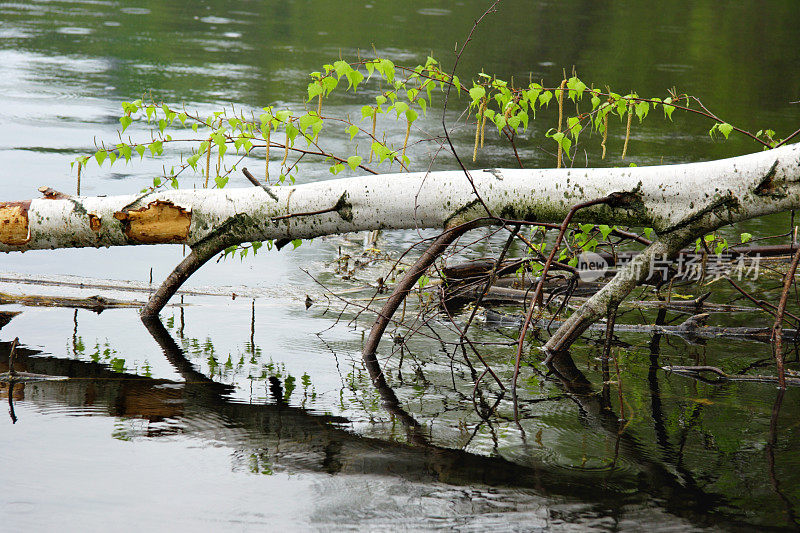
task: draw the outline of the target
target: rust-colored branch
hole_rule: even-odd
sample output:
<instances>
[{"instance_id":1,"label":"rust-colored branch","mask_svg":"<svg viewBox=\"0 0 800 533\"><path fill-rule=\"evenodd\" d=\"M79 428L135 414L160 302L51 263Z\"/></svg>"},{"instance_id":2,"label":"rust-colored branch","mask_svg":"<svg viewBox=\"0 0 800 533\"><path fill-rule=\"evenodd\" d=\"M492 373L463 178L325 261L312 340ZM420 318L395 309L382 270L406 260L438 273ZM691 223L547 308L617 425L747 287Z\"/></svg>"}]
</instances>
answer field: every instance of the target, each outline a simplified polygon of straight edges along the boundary
<instances>
[{"instance_id":1,"label":"rust-colored branch","mask_svg":"<svg viewBox=\"0 0 800 533\"><path fill-rule=\"evenodd\" d=\"M397 283L393 291L376 318L362 352L362 357L373 382L379 389L388 388L382 369L376 355L379 342L386 328L394 314L418 280L449 245L466 232L470 230L485 224L485 220L476 220L444 231L423 253L413 266L409 268L401 281Z\"/></svg>"},{"instance_id":2,"label":"rust-colored branch","mask_svg":"<svg viewBox=\"0 0 800 533\"><path fill-rule=\"evenodd\" d=\"M785 275L782 294L779 303L772 335L773 347L776 363L780 389L786 389L786 383L782 345L782 323L788 299L788 294L794 279L795 274L800 260L800 247L794 255L789 269Z\"/></svg>"}]
</instances>

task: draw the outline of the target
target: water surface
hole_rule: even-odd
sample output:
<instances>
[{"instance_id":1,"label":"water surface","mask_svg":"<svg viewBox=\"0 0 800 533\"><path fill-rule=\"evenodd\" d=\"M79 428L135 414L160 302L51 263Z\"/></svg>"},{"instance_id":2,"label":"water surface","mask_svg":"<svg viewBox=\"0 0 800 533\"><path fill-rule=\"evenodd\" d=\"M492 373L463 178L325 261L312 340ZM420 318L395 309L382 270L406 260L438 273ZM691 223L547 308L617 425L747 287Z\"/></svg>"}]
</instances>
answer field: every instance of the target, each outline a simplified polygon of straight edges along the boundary
<instances>
[{"instance_id":1,"label":"water surface","mask_svg":"<svg viewBox=\"0 0 800 533\"><path fill-rule=\"evenodd\" d=\"M83 310L2 306L5 311L23 311L0 331L0 372L12 339L20 337L19 369L72 378L0 388L17 418L0 420L4 488L0 500L8 529L270 529L649 530L796 528L799 478L797 390L780 395L772 384L706 384L660 370L662 364L709 364L735 371L772 372L769 345L716 338L704 344L632 335L620 335L621 403L614 383L604 391L596 343L581 343L572 353L577 366L545 379L529 366L522 371L522 431L511 421L511 400L487 384L473 405L474 375L437 340L420 336L409 341L402 366L390 343L382 347L386 369L404 411L387 412L360 361L360 347L371 320L330 294L374 282L387 268L379 262L346 281L337 269L339 254L360 254L361 235L319 239L298 249L208 264L186 286L209 294L183 296L184 307L168 307L162 314L164 328L144 326L131 308L95 313ZM4 200L31 198L41 184L74 193L76 175L69 163L101 139L115 140L120 102L151 93L153 98L203 109L231 105L254 110L271 103L302 107L308 73L333 60L376 52L399 63L423 62L431 52L447 67L486 3L421 1L399 4L290 1L118 2L42 1L0 4L0 189ZM646 3L507 1L482 24L460 61L459 74L466 81L482 68L503 77L559 84L562 69L623 93L664 96L669 86L698 95L716 114L753 131L768 127L784 137L800 126L800 75L800 13L793 2L678 1L657 8ZM179 245L101 250L63 250L5 255L0 292L143 299L183 256ZM634 128L628 161L642 165L703 160L756 151L757 145L735 136L725 143L707 136L710 123L676 114L675 125L653 120ZM146 159L142 164L87 169L82 178L82 194L126 194L150 185L163 162ZM537 123L518 148L527 166L553 166L542 134L554 124ZM498 138L488 136L477 167L514 166L514 155ZM134 282L137 288L99 289L21 283L25 276L81 283ZM418 234L410 231L383 235L381 249L395 259ZM499 347L485 357L508 383L513 348ZM359 112L362 93L326 102L331 113ZM455 110L450 117L457 149L470 154L472 131L457 126ZM744 227L776 233L786 230L788 217L773 217ZM325 162L309 161L298 180L328 179ZM484 422L477 412L497 401L499 416ZM507 341L511 332L485 330L482 340ZM446 342L454 337L443 320L431 326ZM611 150L621 150L624 129L611 130ZM435 132L440 106L422 124ZM402 139L404 127L387 123L390 137ZM429 155L420 149L413 164L424 169ZM451 168L453 159L442 154L433 167ZM501 238L473 254L496 252ZM232 176L230 186L247 186L243 178ZM774 277L751 289L776 286ZM796 351L788 365L797 370Z\"/></svg>"}]
</instances>

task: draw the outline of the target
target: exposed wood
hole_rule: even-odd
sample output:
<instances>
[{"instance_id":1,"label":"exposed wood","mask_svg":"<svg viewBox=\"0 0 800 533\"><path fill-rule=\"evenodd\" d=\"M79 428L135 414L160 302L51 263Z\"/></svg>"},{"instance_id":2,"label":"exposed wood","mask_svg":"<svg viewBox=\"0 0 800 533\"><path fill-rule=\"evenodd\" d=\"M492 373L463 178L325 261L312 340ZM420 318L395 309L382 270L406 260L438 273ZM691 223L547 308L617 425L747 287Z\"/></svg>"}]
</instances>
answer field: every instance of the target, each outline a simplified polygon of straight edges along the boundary
<instances>
[{"instance_id":1,"label":"exposed wood","mask_svg":"<svg viewBox=\"0 0 800 533\"><path fill-rule=\"evenodd\" d=\"M189 210L175 205L168 201L156 200L138 209L117 211L113 216L122 223L124 233L132 241L144 244L155 244L178 243L183 242L188 235L191 222L191 214ZM89 214L90 226L93 231L99 231L102 220L97 215Z\"/></svg>"},{"instance_id":2,"label":"exposed wood","mask_svg":"<svg viewBox=\"0 0 800 533\"><path fill-rule=\"evenodd\" d=\"M0 203L0 243L11 246L22 246L29 242L29 227L28 210L30 205L30 201L24 202L10 202Z\"/></svg>"}]
</instances>

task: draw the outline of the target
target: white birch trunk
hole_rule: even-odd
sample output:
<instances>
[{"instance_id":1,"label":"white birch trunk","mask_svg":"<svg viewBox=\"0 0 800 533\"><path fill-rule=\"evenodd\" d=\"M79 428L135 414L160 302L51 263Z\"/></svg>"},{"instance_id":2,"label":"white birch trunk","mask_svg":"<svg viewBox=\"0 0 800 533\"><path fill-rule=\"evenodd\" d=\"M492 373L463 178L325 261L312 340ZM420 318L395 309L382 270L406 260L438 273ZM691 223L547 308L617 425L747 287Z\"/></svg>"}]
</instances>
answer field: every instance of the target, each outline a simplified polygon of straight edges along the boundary
<instances>
[{"instance_id":1,"label":"white birch trunk","mask_svg":"<svg viewBox=\"0 0 800 533\"><path fill-rule=\"evenodd\" d=\"M620 193L623 202L616 206L601 205L579 211L574 221L646 226L666 234L701 219L710 231L722 225L800 207L800 144L724 160L679 165L609 169L477 170L470 174L483 203L479 202L469 180L460 171L395 174L339 179L294 186L213 190L174 190L127 196L62 198L0 203L0 252L53 248L178 243L193 246L215 236L225 235L227 241L244 242L272 239L296 239L370 229L445 228L489 215L483 205L495 216L510 220L560 222L574 204Z\"/></svg>"}]
</instances>

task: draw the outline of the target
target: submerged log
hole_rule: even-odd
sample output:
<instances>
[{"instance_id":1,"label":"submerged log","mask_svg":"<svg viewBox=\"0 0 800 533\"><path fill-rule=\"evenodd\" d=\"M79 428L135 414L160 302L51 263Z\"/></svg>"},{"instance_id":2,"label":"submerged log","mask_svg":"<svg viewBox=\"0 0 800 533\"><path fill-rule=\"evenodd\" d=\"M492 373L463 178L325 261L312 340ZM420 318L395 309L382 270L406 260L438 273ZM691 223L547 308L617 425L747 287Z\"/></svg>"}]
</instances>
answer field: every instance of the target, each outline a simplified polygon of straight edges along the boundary
<instances>
[{"instance_id":1,"label":"submerged log","mask_svg":"<svg viewBox=\"0 0 800 533\"><path fill-rule=\"evenodd\" d=\"M129 301L107 298L99 295L95 295L84 298L65 297L59 296L27 295L17 295L0 292L0 305L15 304L38 307L62 307L88 309L99 313L106 309L127 308L139 308L143 306L145 302L133 301ZM0 316L0 323L3 321Z\"/></svg>"},{"instance_id":2,"label":"submerged log","mask_svg":"<svg viewBox=\"0 0 800 533\"><path fill-rule=\"evenodd\" d=\"M779 383L779 377L766 375L729 374L716 367L704 365L698 366L671 366L661 366L662 370L693 378L707 383L716 384L720 384L726 382L736 382ZM800 377L793 375L785 376L785 381L787 385L800 386ZM715 376L715 379L708 379L704 374L711 374Z\"/></svg>"},{"instance_id":3,"label":"submerged log","mask_svg":"<svg viewBox=\"0 0 800 533\"><path fill-rule=\"evenodd\" d=\"M614 333L640 333L654 335L672 335L679 336L687 340L722 337L746 339L762 342L770 342L772 331L772 327L721 327L705 325L709 317L709 313L701 313L689 317L683 323L673 326L665 325L633 324L614 324ZM525 317L518 314L508 314L488 309L484 312L484 320L487 325L494 327L520 327ZM537 327L560 327L565 321L542 319L531 325ZM788 340L800 340L800 331L793 329L782 329L783 337ZM606 332L606 322L597 322L589 326L586 330Z\"/></svg>"}]
</instances>

